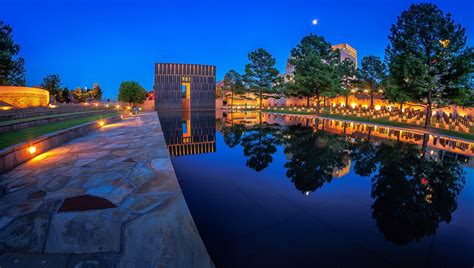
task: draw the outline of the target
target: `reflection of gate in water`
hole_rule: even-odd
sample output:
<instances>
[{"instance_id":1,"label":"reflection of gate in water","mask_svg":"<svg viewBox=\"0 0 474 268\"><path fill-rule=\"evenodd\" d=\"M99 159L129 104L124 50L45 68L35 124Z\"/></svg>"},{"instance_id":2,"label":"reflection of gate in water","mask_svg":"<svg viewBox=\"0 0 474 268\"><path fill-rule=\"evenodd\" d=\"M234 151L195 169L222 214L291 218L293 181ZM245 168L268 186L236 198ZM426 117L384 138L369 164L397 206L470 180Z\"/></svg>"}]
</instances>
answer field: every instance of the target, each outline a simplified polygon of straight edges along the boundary
<instances>
[{"instance_id":1,"label":"reflection of gate in water","mask_svg":"<svg viewBox=\"0 0 474 268\"><path fill-rule=\"evenodd\" d=\"M179 156L195 154L210 153L216 151L216 136L215 111L188 111L174 112L159 112L160 121L168 148L171 156Z\"/></svg>"}]
</instances>

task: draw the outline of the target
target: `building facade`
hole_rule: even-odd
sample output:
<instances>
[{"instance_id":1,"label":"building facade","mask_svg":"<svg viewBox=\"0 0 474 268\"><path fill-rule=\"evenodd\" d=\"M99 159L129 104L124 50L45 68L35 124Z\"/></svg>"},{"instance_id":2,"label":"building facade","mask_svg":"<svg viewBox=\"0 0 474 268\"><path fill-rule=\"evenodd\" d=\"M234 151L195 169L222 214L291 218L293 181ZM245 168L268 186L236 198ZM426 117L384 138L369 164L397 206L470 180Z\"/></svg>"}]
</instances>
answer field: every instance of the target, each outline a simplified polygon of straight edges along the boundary
<instances>
[{"instance_id":1,"label":"building facade","mask_svg":"<svg viewBox=\"0 0 474 268\"><path fill-rule=\"evenodd\" d=\"M191 64L155 63L154 92L155 110L174 110L199 109L197 110L215 109L216 73L216 67L211 65Z\"/></svg>"},{"instance_id":2,"label":"building facade","mask_svg":"<svg viewBox=\"0 0 474 268\"><path fill-rule=\"evenodd\" d=\"M332 46L333 49L339 49L340 53L340 60L342 61L346 59L352 60L354 64L356 69L357 69L358 64L357 55L357 50L352 47L348 44L346 43L342 43L344 44L337 44Z\"/></svg>"}]
</instances>

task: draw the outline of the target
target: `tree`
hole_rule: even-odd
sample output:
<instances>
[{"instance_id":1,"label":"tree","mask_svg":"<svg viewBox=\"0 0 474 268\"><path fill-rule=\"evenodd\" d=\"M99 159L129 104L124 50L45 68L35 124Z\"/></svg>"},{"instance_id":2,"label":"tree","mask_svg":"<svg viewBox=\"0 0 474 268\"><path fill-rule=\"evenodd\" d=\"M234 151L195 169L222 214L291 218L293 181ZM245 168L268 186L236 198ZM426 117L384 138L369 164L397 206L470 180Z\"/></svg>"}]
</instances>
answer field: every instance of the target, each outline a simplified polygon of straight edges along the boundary
<instances>
[{"instance_id":1,"label":"tree","mask_svg":"<svg viewBox=\"0 0 474 268\"><path fill-rule=\"evenodd\" d=\"M359 78L359 82L365 88L369 91L370 99L370 109L372 110L374 109L374 105L373 101L374 95L378 92L383 89L383 84L386 78L386 66L380 58L376 56L364 56L361 62L361 67L358 73Z\"/></svg>"},{"instance_id":2,"label":"tree","mask_svg":"<svg viewBox=\"0 0 474 268\"><path fill-rule=\"evenodd\" d=\"M70 96L69 98L70 93L69 89L66 87L62 89L59 95L60 97L59 96L59 101L62 103L67 103L71 102Z\"/></svg>"},{"instance_id":3,"label":"tree","mask_svg":"<svg viewBox=\"0 0 474 268\"><path fill-rule=\"evenodd\" d=\"M138 83L134 81L126 81L122 82L119 89L118 100L120 101L129 103L130 107L133 104L139 103L143 103L146 99L146 90Z\"/></svg>"},{"instance_id":4,"label":"tree","mask_svg":"<svg viewBox=\"0 0 474 268\"><path fill-rule=\"evenodd\" d=\"M51 97L56 101L60 102L60 97L62 88L62 83L59 75L57 74L50 74L43 78L43 81L41 87L46 90L49 91Z\"/></svg>"},{"instance_id":5,"label":"tree","mask_svg":"<svg viewBox=\"0 0 474 268\"><path fill-rule=\"evenodd\" d=\"M84 95L85 93L81 87L77 87L76 89L72 91L72 95L75 101L76 100L78 102L83 102L85 101L85 97Z\"/></svg>"},{"instance_id":6,"label":"tree","mask_svg":"<svg viewBox=\"0 0 474 268\"><path fill-rule=\"evenodd\" d=\"M290 63L295 66L294 82L295 86L295 90L299 96L307 97L308 106L310 97L315 97L316 101L317 113L320 113L320 105L323 97L334 97L339 92L341 87L340 82L340 77L337 65L339 64L340 54L338 50L333 50L330 43L320 36L311 34L304 37L298 45L292 49L291 54Z\"/></svg>"},{"instance_id":7,"label":"tree","mask_svg":"<svg viewBox=\"0 0 474 268\"><path fill-rule=\"evenodd\" d=\"M347 108L349 104L348 101L349 96L351 93L352 88L355 81L356 75L357 74L355 65L353 61L348 59L344 59L338 66L339 75L340 79L341 86L340 95L342 95L346 97L345 101L345 105Z\"/></svg>"},{"instance_id":8,"label":"tree","mask_svg":"<svg viewBox=\"0 0 474 268\"><path fill-rule=\"evenodd\" d=\"M90 90L88 90L88 92L91 98L95 100L100 101L102 97L102 91L100 85L98 83L94 83L93 86L94 87Z\"/></svg>"},{"instance_id":9,"label":"tree","mask_svg":"<svg viewBox=\"0 0 474 268\"><path fill-rule=\"evenodd\" d=\"M24 59L20 57L15 57L19 54L20 49L19 45L14 42L12 35L12 28L8 25L4 24L4 22L0 20L0 86L3 85L24 86L26 84L24 63Z\"/></svg>"},{"instance_id":10,"label":"tree","mask_svg":"<svg viewBox=\"0 0 474 268\"><path fill-rule=\"evenodd\" d=\"M390 74L389 85L393 90L397 90L406 95L410 101L418 103L426 109L425 127L429 127L433 107L454 104L462 105L470 98L469 85L469 76L473 71L474 54L472 48L466 46L467 40L464 29L453 21L450 14L445 14L436 6L432 4L413 4L399 16L396 24L392 25L389 38L390 42L386 50L386 57L389 64L389 70Z\"/></svg>"},{"instance_id":11,"label":"tree","mask_svg":"<svg viewBox=\"0 0 474 268\"><path fill-rule=\"evenodd\" d=\"M234 70L230 70L225 74L224 79L224 90L226 91L230 91L231 93L231 106L233 109L233 104L234 94L243 94L244 92L244 88L243 84L242 77L239 73Z\"/></svg>"},{"instance_id":12,"label":"tree","mask_svg":"<svg viewBox=\"0 0 474 268\"><path fill-rule=\"evenodd\" d=\"M260 110L262 109L263 99L269 97L272 93L273 84L278 75L278 71L275 67L276 61L264 48L260 48L248 54L249 62L245 67L245 71L244 80L247 90L257 96L260 101Z\"/></svg>"}]
</instances>

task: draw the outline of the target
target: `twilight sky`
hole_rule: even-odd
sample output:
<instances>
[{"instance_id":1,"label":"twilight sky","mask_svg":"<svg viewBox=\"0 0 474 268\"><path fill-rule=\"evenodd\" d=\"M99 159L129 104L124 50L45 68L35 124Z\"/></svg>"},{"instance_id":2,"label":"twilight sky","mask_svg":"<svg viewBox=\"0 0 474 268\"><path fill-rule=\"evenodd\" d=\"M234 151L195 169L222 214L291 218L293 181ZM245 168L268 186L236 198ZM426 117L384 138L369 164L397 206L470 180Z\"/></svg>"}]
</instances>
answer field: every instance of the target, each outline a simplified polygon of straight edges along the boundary
<instances>
[{"instance_id":1,"label":"twilight sky","mask_svg":"<svg viewBox=\"0 0 474 268\"><path fill-rule=\"evenodd\" d=\"M357 49L359 61L364 56L372 54L382 56L388 42L387 38L391 24L395 23L397 16L411 4L426 1L390 0L340 0L336 1L322 0L229 1L225 0L186 1L132 0L0 0L0 19L13 27L14 40L21 46L20 55L25 58L28 86L39 85L46 74L59 73L64 85L72 89L78 86L91 87L94 82L98 82L104 90L104 97L115 99L120 82L126 80L136 80L148 90L153 88L154 62L195 63L217 65L217 80L222 79L225 72L232 68L242 73L249 52L260 47L267 49L277 59L277 68L283 72L290 51L307 33L314 32L324 36L331 43L348 43ZM453 16L454 20L466 28L469 46L474 45L474 0L436 0L432 2ZM311 24L312 18L317 18L319 23L315 28Z\"/></svg>"}]
</instances>

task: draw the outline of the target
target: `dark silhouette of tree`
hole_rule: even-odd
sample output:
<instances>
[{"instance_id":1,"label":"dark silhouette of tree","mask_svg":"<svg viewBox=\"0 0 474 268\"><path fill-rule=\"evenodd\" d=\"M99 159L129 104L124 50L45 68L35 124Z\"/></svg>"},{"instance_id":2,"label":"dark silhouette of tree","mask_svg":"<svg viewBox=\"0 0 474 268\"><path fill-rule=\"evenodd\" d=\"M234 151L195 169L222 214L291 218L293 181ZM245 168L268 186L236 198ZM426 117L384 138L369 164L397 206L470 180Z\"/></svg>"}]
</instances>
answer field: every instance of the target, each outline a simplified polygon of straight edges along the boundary
<instances>
[{"instance_id":1,"label":"dark silhouette of tree","mask_svg":"<svg viewBox=\"0 0 474 268\"><path fill-rule=\"evenodd\" d=\"M465 176L461 166L457 161L448 159L441 161L426 155L416 145L397 142L392 142L381 144L370 149L365 148L370 144L364 143L360 144L354 155L355 166L361 166L355 170L358 175L372 175L372 196L374 200L372 207L372 215L385 238L398 244L407 244L414 240L418 241L425 236L430 236L435 234L440 222L450 222L452 213L457 209L457 198L464 186Z\"/></svg>"},{"instance_id":2,"label":"dark silhouette of tree","mask_svg":"<svg viewBox=\"0 0 474 268\"><path fill-rule=\"evenodd\" d=\"M322 131L313 132L313 128L305 126L292 126L282 135L286 137L285 146L285 154L289 155L290 160L284 165L287 169L286 176L291 179L297 189L304 193L311 191L312 192L321 187L327 182L331 181L333 177L333 171L344 167L348 164L343 161L346 154L344 150L348 148L348 144L343 137Z\"/></svg>"},{"instance_id":3,"label":"dark silhouette of tree","mask_svg":"<svg viewBox=\"0 0 474 268\"><path fill-rule=\"evenodd\" d=\"M248 129L246 135L242 138L241 145L243 147L245 156L248 157L246 164L248 167L253 169L258 172L266 168L273 160L273 155L277 150L276 146L278 143L278 139L276 135L275 136L276 129L271 125L264 123L263 124L260 119L260 123Z\"/></svg>"},{"instance_id":4,"label":"dark silhouette of tree","mask_svg":"<svg viewBox=\"0 0 474 268\"><path fill-rule=\"evenodd\" d=\"M14 42L12 34L12 30L11 26L4 24L4 22L0 20L0 86L6 85L19 86L24 86L26 83L25 74L25 70L24 66L25 62L23 58L17 56L20 50L20 46Z\"/></svg>"},{"instance_id":5,"label":"dark silhouette of tree","mask_svg":"<svg viewBox=\"0 0 474 268\"><path fill-rule=\"evenodd\" d=\"M238 145L241 141L243 136L246 129L244 125L240 124L235 124L233 122L231 126L223 126L222 129L224 141L225 144L231 148L232 148Z\"/></svg>"}]
</instances>

